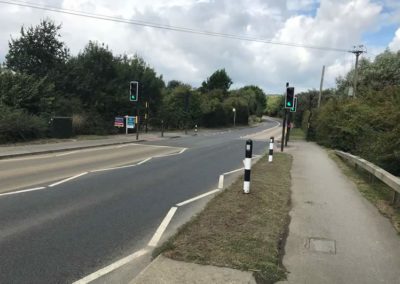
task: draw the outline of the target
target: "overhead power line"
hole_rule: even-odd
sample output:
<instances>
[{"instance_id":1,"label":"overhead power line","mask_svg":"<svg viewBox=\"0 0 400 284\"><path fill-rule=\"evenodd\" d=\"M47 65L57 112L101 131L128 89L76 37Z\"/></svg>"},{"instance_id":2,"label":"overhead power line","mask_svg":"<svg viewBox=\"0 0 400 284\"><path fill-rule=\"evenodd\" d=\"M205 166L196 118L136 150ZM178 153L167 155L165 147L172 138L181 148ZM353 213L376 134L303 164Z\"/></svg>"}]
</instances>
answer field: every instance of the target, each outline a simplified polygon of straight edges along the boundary
<instances>
[{"instance_id":1,"label":"overhead power line","mask_svg":"<svg viewBox=\"0 0 400 284\"><path fill-rule=\"evenodd\" d=\"M345 49L331 47L310 45L286 42L277 41L240 35L222 33L200 30L189 28L176 26L166 25L150 22L139 20L132 20L104 15L85 12L68 9L53 7L55 6L40 5L22 1L6 1L0 0L0 3L17 6L25 7L59 13L95 19L127 24L154 28L173 31L195 34L207 36L219 37L254 42L277 45L312 49L319 50L341 52L349 52L349 50Z\"/></svg>"}]
</instances>

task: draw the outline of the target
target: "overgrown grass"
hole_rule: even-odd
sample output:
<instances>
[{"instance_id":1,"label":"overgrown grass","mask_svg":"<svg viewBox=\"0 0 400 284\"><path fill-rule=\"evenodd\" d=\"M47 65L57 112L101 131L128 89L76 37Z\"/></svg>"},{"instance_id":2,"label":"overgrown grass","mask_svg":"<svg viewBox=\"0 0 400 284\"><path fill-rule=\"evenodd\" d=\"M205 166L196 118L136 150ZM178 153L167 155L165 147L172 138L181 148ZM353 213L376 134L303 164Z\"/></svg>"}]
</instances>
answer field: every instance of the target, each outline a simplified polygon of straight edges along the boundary
<instances>
[{"instance_id":1,"label":"overgrown grass","mask_svg":"<svg viewBox=\"0 0 400 284\"><path fill-rule=\"evenodd\" d=\"M290 135L290 139L293 140L305 140L306 138L306 136L304 132L301 128L293 128L292 130L291 128Z\"/></svg>"},{"instance_id":2,"label":"overgrown grass","mask_svg":"<svg viewBox=\"0 0 400 284\"><path fill-rule=\"evenodd\" d=\"M333 151L329 151L330 157L337 163L339 167L347 177L355 183L357 187L364 197L368 199L372 203L376 206L381 213L390 219L397 232L400 233L400 208L396 208L391 205L393 195L393 191L390 187L383 183L367 172L361 169L357 169L338 157Z\"/></svg>"},{"instance_id":3,"label":"overgrown grass","mask_svg":"<svg viewBox=\"0 0 400 284\"><path fill-rule=\"evenodd\" d=\"M242 270L253 271L258 283L272 283L286 278L286 272L282 265L281 260L289 222L290 198L290 170L292 162L292 156L285 154L277 153L274 157L274 163L268 163L267 157L262 157L252 170L251 194L242 194L243 178L239 179L227 189L212 199L201 213L179 229L177 234L170 239L154 252L154 256L162 253L166 256L178 260L234 268Z\"/></svg>"}]
</instances>

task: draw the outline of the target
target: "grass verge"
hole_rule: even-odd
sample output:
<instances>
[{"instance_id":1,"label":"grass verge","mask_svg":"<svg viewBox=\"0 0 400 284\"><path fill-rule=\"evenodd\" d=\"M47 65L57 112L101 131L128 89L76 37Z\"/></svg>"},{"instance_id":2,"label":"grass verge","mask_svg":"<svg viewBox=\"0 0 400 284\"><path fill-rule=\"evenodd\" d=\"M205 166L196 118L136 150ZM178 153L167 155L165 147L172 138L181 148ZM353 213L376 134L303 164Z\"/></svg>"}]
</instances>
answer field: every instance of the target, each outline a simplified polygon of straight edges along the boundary
<instances>
[{"instance_id":1,"label":"grass verge","mask_svg":"<svg viewBox=\"0 0 400 284\"><path fill-rule=\"evenodd\" d=\"M290 135L290 139L295 140L305 140L306 138L304 131L300 128L294 128L292 129L291 130Z\"/></svg>"},{"instance_id":2,"label":"grass verge","mask_svg":"<svg viewBox=\"0 0 400 284\"><path fill-rule=\"evenodd\" d=\"M242 194L243 178L239 179L209 202L204 210L178 230L178 232L153 253L153 257L161 253L166 256L176 260L234 268L242 270L253 271L258 283L272 283L286 278L286 273L281 261L289 223L290 197L290 187L291 183L290 172L292 161L292 156L285 154L277 153L274 157L274 163L269 163L266 155L252 168L251 194Z\"/></svg>"},{"instance_id":3,"label":"grass verge","mask_svg":"<svg viewBox=\"0 0 400 284\"><path fill-rule=\"evenodd\" d=\"M398 233L400 233L400 208L395 208L391 205L393 190L388 186L367 172L361 169L357 169L353 167L338 157L334 152L335 151L330 150L329 155L338 165L344 174L354 182L359 190L363 196L376 206L381 213L385 216L388 217Z\"/></svg>"}]
</instances>

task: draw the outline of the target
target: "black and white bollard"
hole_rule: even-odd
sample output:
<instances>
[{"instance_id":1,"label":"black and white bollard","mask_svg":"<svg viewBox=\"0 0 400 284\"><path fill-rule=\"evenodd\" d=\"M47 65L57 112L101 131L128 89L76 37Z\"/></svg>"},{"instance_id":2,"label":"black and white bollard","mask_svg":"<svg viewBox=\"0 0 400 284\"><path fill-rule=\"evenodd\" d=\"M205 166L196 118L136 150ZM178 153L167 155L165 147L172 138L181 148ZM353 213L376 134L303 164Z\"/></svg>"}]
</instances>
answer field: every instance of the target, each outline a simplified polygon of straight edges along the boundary
<instances>
[{"instance_id":1,"label":"black and white bollard","mask_svg":"<svg viewBox=\"0 0 400 284\"><path fill-rule=\"evenodd\" d=\"M253 143L250 139L246 141L245 157L244 164L245 171L244 172L244 183L243 190L245 194L251 193L250 192L250 183L251 169L251 165L252 153Z\"/></svg>"},{"instance_id":2,"label":"black and white bollard","mask_svg":"<svg viewBox=\"0 0 400 284\"><path fill-rule=\"evenodd\" d=\"M269 153L268 162L272 162L273 161L273 157L274 141L274 137L270 137L269 148Z\"/></svg>"},{"instance_id":3,"label":"black and white bollard","mask_svg":"<svg viewBox=\"0 0 400 284\"><path fill-rule=\"evenodd\" d=\"M197 124L195 126L194 132L195 130L195 135L197 135L198 131Z\"/></svg>"}]
</instances>

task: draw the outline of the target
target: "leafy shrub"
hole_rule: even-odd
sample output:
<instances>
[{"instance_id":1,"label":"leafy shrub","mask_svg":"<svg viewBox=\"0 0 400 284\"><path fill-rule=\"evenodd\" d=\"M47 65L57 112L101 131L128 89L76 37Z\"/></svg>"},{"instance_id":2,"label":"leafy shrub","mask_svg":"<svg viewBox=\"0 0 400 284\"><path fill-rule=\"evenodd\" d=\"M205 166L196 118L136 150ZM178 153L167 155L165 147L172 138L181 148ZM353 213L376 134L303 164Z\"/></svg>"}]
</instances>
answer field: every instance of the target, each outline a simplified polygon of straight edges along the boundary
<instances>
[{"instance_id":1,"label":"leafy shrub","mask_svg":"<svg viewBox=\"0 0 400 284\"><path fill-rule=\"evenodd\" d=\"M48 125L45 119L31 114L29 114L25 111L20 109L15 109L8 107L2 106L0 109L0 143L10 142L25 141L33 139L40 138L45 136L48 129Z\"/></svg>"}]
</instances>

